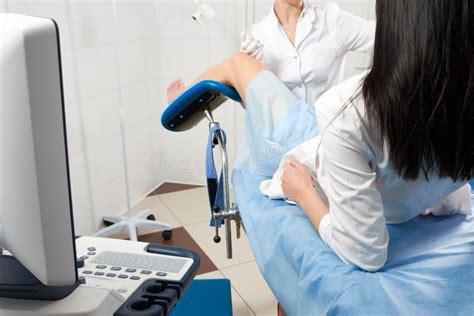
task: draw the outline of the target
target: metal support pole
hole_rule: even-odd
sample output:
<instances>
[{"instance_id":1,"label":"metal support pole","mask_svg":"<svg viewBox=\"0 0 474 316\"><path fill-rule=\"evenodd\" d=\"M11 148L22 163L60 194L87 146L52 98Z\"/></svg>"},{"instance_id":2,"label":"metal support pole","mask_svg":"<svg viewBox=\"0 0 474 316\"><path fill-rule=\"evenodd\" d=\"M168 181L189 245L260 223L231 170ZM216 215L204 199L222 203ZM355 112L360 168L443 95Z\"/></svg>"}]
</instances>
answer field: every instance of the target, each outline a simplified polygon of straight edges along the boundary
<instances>
[{"instance_id":1,"label":"metal support pole","mask_svg":"<svg viewBox=\"0 0 474 316\"><path fill-rule=\"evenodd\" d=\"M217 135L217 142L219 146L221 155L222 164L223 198L223 209L213 213L214 218L216 221L224 220L226 244L226 248L227 258L230 259L233 257L232 240L232 230L231 221L235 219L238 230L240 230L240 217L237 210L231 209L230 196L229 167L227 151L224 139L224 135L221 130ZM204 114L209 121L209 128L219 127L219 123L215 122L211 112L205 109ZM215 239L220 240L218 230L218 226L216 226L216 235ZM240 231L238 232L238 237L240 237Z\"/></svg>"}]
</instances>

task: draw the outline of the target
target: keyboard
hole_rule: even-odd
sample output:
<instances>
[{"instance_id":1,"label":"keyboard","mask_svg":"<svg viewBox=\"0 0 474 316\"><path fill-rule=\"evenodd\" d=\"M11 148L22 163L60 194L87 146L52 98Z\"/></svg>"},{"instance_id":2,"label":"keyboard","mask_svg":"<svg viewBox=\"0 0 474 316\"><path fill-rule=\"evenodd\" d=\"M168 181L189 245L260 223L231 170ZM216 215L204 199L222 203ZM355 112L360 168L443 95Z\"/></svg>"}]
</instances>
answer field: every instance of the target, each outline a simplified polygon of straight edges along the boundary
<instances>
[{"instance_id":1,"label":"keyboard","mask_svg":"<svg viewBox=\"0 0 474 316\"><path fill-rule=\"evenodd\" d=\"M94 264L103 265L118 266L123 267L140 269L160 271L168 273L178 273L188 260L179 257L173 258L158 256L143 255L108 251L103 251L89 261Z\"/></svg>"}]
</instances>

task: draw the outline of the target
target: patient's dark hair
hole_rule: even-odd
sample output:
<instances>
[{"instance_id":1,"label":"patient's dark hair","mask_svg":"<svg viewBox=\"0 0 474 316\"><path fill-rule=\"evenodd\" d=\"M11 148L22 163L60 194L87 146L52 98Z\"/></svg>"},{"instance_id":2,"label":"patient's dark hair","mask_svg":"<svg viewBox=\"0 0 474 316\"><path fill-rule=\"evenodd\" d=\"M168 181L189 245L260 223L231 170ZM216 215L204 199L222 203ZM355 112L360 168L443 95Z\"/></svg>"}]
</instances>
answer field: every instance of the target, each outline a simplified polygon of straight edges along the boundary
<instances>
[{"instance_id":1,"label":"patient's dark hair","mask_svg":"<svg viewBox=\"0 0 474 316\"><path fill-rule=\"evenodd\" d=\"M366 104L366 109L369 123L374 125L388 146L391 160L394 168L400 176L408 180L414 180L423 174L427 179L431 174L456 180L469 180L474 174L474 106L473 102L474 76L474 0L376 0L377 21L373 65L363 84L362 91Z\"/></svg>"}]
</instances>

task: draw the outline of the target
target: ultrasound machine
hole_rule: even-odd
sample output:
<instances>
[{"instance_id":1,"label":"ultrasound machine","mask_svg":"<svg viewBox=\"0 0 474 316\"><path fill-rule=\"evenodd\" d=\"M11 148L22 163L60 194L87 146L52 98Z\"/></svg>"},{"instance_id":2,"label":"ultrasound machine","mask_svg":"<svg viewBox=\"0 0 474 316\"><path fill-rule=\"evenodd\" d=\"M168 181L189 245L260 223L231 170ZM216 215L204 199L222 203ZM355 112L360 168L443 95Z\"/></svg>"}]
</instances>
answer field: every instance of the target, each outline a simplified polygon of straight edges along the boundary
<instances>
[{"instance_id":1,"label":"ultrasound machine","mask_svg":"<svg viewBox=\"0 0 474 316\"><path fill-rule=\"evenodd\" d=\"M124 240L75 236L72 209L65 120L58 27L53 20L12 14L0 14L0 168L1 190L0 225L0 316L83 315L168 315L187 289L196 274L201 260L194 252L183 249Z\"/></svg>"}]
</instances>

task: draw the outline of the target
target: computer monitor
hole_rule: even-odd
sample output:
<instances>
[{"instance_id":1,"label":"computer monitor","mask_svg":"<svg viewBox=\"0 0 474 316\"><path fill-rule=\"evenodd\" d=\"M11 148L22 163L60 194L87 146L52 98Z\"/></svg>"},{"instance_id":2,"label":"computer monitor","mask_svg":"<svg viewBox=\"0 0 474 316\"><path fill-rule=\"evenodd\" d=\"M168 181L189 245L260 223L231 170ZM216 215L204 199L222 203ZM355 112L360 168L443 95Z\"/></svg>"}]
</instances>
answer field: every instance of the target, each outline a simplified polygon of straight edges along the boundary
<instances>
[{"instance_id":1,"label":"computer monitor","mask_svg":"<svg viewBox=\"0 0 474 316\"><path fill-rule=\"evenodd\" d=\"M77 286L78 278L77 273L68 161L58 26L50 19L11 14L0 14L0 168L1 194L0 217L0 245L14 256L0 255L0 297L55 299L65 296Z\"/></svg>"}]
</instances>

